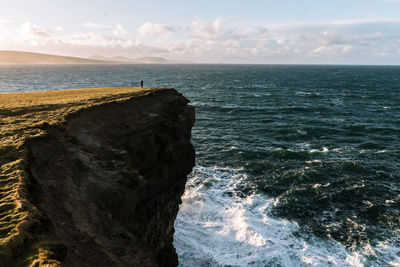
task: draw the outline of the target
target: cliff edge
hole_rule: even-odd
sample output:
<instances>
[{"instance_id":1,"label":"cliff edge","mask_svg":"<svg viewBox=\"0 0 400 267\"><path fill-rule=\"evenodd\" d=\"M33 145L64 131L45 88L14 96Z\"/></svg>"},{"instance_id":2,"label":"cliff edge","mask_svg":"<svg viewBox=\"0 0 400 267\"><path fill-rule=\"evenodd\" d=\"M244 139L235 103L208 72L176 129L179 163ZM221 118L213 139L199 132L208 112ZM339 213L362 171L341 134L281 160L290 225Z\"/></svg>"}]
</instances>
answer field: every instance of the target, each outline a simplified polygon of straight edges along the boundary
<instances>
[{"instance_id":1,"label":"cliff edge","mask_svg":"<svg viewBox=\"0 0 400 267\"><path fill-rule=\"evenodd\" d=\"M187 177L194 164L194 149L190 142L191 128L194 123L194 110L185 98L173 89L105 88L18 94L0 94L1 139L0 150L1 173L0 177L1 195L0 212L0 266L87 266L176 266L178 262L173 243L174 223Z\"/></svg>"}]
</instances>

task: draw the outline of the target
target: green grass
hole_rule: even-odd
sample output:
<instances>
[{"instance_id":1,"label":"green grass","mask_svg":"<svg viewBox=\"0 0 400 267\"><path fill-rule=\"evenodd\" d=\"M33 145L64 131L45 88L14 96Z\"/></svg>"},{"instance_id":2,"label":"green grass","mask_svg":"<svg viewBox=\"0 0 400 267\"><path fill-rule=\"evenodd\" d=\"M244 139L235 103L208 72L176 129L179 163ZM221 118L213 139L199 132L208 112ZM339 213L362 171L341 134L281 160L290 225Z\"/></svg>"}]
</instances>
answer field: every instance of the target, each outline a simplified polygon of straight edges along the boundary
<instances>
[{"instance_id":1,"label":"green grass","mask_svg":"<svg viewBox=\"0 0 400 267\"><path fill-rule=\"evenodd\" d=\"M58 258L53 255L58 255L46 241L31 233L30 228L40 227L41 212L31 203L28 188L30 181L26 171L27 163L27 152L24 146L27 140L45 135L44 125L53 125L62 124L65 120L66 116L84 109L101 104L118 101L125 101L131 98L145 95L160 89L146 88L95 88L91 89L79 89L21 93L12 93L0 94L0 222L0 266L59 266Z\"/></svg>"}]
</instances>

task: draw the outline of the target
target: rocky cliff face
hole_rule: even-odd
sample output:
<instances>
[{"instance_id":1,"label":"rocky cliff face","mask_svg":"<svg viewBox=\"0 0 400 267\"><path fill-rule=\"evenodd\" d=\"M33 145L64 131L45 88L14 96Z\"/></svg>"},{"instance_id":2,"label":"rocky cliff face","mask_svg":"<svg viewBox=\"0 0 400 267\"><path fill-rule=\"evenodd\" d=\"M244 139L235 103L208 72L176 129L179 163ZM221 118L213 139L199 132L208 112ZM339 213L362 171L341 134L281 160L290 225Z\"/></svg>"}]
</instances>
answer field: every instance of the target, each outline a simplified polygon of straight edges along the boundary
<instances>
[{"instance_id":1,"label":"rocky cliff face","mask_svg":"<svg viewBox=\"0 0 400 267\"><path fill-rule=\"evenodd\" d=\"M194 149L190 142L191 128L194 123L194 110L185 98L174 90L161 90L142 97L116 103L109 103L89 108L67 116L66 121L62 126L45 126L46 136L30 140L27 145L28 170L33 181L32 190L35 204L44 216L41 223L42 227L37 230L42 238L59 244L55 258L65 266L174 266L178 264L177 255L173 246L174 223L187 177L194 165Z\"/></svg>"}]
</instances>

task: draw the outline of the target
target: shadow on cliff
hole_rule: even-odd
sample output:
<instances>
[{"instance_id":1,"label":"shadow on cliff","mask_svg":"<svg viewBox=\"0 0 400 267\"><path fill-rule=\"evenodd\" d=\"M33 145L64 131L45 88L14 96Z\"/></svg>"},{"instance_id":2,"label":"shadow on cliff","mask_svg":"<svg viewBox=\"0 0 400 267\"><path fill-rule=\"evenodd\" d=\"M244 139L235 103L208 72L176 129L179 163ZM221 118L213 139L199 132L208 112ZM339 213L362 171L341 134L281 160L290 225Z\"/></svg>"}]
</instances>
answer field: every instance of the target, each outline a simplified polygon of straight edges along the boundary
<instances>
[{"instance_id":1,"label":"shadow on cliff","mask_svg":"<svg viewBox=\"0 0 400 267\"><path fill-rule=\"evenodd\" d=\"M178 262L177 255L173 246L174 222L185 186L187 174L191 172L195 159L194 149L190 142L191 130L194 123L194 108L188 105L188 100L174 90L163 90L138 98L131 99L120 103L110 103L93 107L68 116L65 124L61 126L46 126L47 136L31 140L27 145L29 153L29 169L33 182L34 201L43 215L43 226L39 233L42 239L62 243L65 247L63 266L177 266Z\"/></svg>"}]
</instances>

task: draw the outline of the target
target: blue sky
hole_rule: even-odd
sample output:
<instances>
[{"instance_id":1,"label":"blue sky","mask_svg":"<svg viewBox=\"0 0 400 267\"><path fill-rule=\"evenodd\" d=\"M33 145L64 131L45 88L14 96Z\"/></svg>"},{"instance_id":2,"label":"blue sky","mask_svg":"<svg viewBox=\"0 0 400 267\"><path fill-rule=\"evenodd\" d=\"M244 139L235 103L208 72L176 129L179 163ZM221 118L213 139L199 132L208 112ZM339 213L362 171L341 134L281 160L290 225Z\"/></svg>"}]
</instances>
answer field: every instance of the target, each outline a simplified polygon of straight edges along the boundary
<instances>
[{"instance_id":1,"label":"blue sky","mask_svg":"<svg viewBox=\"0 0 400 267\"><path fill-rule=\"evenodd\" d=\"M400 0L354 0L342 1L306 0L302 1L286 0L215 0L191 1L187 0L173 1L150 0L146 1L110 0L87 1L65 0L16 0L2 3L0 11L0 49L29 51L86 57L96 54L108 56L125 56L134 58L144 56L161 56L169 59L186 60L204 63L314 63L337 64L400 64Z\"/></svg>"}]
</instances>

